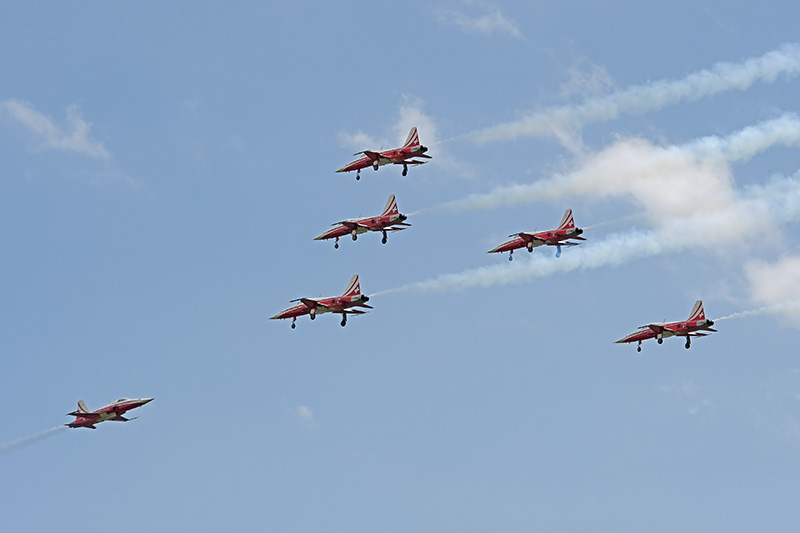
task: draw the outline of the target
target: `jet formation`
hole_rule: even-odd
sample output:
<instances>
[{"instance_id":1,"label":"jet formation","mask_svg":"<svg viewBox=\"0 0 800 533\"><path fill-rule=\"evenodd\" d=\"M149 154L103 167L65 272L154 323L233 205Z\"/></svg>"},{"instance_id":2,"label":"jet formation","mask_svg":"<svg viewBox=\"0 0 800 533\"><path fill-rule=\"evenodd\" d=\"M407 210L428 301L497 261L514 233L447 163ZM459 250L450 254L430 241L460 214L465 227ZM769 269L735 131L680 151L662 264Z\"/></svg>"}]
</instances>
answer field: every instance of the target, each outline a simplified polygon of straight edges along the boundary
<instances>
[{"instance_id":1,"label":"jet formation","mask_svg":"<svg viewBox=\"0 0 800 533\"><path fill-rule=\"evenodd\" d=\"M360 292L358 276L354 274L344 293L339 297L302 298L290 301L299 303L271 317L271 319L292 319L291 328L295 329L297 317L307 315L314 321L317 314L330 312L342 314L341 326L346 326L347 314L363 314L367 312L357 308L373 308L365 303L370 299ZM552 246L556 248L555 258L560 258L563 247L576 246L587 240L582 235L584 230L576 226L572 210L567 208L559 225L553 230L511 233L509 240L491 249L488 253L509 253L508 259L512 262L514 251L525 247L530 254L538 246ZM332 228L317 236L314 240L334 239L334 248L339 249L339 238L350 235L355 242L359 235L372 231L382 233L382 243L387 244L388 232L403 231L412 225L406 222L408 217L399 212L395 195L391 194L388 199L382 213L378 216L347 219L332 224ZM419 158L432 159L426 153L429 149L420 143L417 127L412 127L403 145L396 149L375 151L367 150L353 154L362 156L340 168L335 172L349 172L356 169L356 180L360 179L360 170L372 166L376 172L383 165L394 164L403 166L402 176L407 175L409 165L415 166L427 163ZM716 331L710 327L715 323L705 318L702 301L698 300L687 321L655 323L642 326L639 330L615 342L622 343L638 342L637 351L641 351L641 342L654 337L660 345L665 337L686 336L685 348L690 348L692 337L702 337Z\"/></svg>"}]
</instances>

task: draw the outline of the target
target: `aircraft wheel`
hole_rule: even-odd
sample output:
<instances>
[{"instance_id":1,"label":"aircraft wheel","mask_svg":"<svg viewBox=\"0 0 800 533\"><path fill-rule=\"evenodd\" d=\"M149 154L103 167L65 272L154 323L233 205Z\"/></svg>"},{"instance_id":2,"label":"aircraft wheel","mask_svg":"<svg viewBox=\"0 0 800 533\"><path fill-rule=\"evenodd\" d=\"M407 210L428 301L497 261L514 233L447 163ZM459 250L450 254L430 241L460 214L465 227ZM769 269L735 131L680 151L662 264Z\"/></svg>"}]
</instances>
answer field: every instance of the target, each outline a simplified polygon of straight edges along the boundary
<instances>
[{"instance_id":1,"label":"aircraft wheel","mask_svg":"<svg viewBox=\"0 0 800 533\"><path fill-rule=\"evenodd\" d=\"M360 174L357 174L355 179L358 180L360 180Z\"/></svg>"},{"instance_id":2,"label":"aircraft wheel","mask_svg":"<svg viewBox=\"0 0 800 533\"><path fill-rule=\"evenodd\" d=\"M658 338L660 339L657 339L658 344L663 344L663 338Z\"/></svg>"},{"instance_id":3,"label":"aircraft wheel","mask_svg":"<svg viewBox=\"0 0 800 533\"><path fill-rule=\"evenodd\" d=\"M382 244L386 244L388 239L386 234L384 231L382 238Z\"/></svg>"},{"instance_id":4,"label":"aircraft wheel","mask_svg":"<svg viewBox=\"0 0 800 533\"><path fill-rule=\"evenodd\" d=\"M641 352L642 349L641 346L637 346L637 352Z\"/></svg>"},{"instance_id":5,"label":"aircraft wheel","mask_svg":"<svg viewBox=\"0 0 800 533\"><path fill-rule=\"evenodd\" d=\"M291 324L291 328L294 329L296 328L296 324L294 322Z\"/></svg>"},{"instance_id":6,"label":"aircraft wheel","mask_svg":"<svg viewBox=\"0 0 800 533\"><path fill-rule=\"evenodd\" d=\"M374 165L373 163L373 168L376 172L378 170L379 166L376 162Z\"/></svg>"},{"instance_id":7,"label":"aircraft wheel","mask_svg":"<svg viewBox=\"0 0 800 533\"><path fill-rule=\"evenodd\" d=\"M315 320L316 316L315 314L310 314L310 318L311 320Z\"/></svg>"},{"instance_id":8,"label":"aircraft wheel","mask_svg":"<svg viewBox=\"0 0 800 533\"><path fill-rule=\"evenodd\" d=\"M336 248L334 249L338 249L339 247L339 246L338 242L336 242L334 247Z\"/></svg>"},{"instance_id":9,"label":"aircraft wheel","mask_svg":"<svg viewBox=\"0 0 800 533\"><path fill-rule=\"evenodd\" d=\"M407 172L407 168L404 168L402 172L402 176L404 177L407 176L408 170Z\"/></svg>"},{"instance_id":10,"label":"aircraft wheel","mask_svg":"<svg viewBox=\"0 0 800 533\"><path fill-rule=\"evenodd\" d=\"M352 240L355 241L357 240L357 234L353 233L352 236Z\"/></svg>"},{"instance_id":11,"label":"aircraft wheel","mask_svg":"<svg viewBox=\"0 0 800 533\"><path fill-rule=\"evenodd\" d=\"M509 255L509 259L507 260L512 261L513 261L513 255Z\"/></svg>"},{"instance_id":12,"label":"aircraft wheel","mask_svg":"<svg viewBox=\"0 0 800 533\"><path fill-rule=\"evenodd\" d=\"M688 341L685 345L685 348L688 349L689 349L691 345Z\"/></svg>"},{"instance_id":13,"label":"aircraft wheel","mask_svg":"<svg viewBox=\"0 0 800 533\"><path fill-rule=\"evenodd\" d=\"M341 327L345 327L347 322L346 317L347 316L343 316L343 318L341 322L340 323Z\"/></svg>"}]
</instances>

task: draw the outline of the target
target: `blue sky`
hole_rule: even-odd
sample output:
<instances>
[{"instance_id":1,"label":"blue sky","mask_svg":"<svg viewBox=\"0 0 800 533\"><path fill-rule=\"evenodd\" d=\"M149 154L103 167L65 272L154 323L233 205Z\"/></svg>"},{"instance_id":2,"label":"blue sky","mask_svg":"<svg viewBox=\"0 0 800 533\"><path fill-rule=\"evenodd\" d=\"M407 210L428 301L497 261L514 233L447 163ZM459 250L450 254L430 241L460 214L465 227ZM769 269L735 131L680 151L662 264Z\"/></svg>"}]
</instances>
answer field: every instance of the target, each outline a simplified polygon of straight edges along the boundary
<instances>
[{"instance_id":1,"label":"blue sky","mask_svg":"<svg viewBox=\"0 0 800 533\"><path fill-rule=\"evenodd\" d=\"M452 1L396 4L350 3L309 7L291 3L128 2L7 4L0 8L0 158L0 225L4 372L0 373L0 397L8 407L0 438L4 531L440 531L792 531L799 518L800 372L796 347L800 325L800 167L798 7L792 3L536 2ZM339 294L355 272L375 309L340 328L338 316L269 322L296 297ZM681 339L636 347L613 342L647 322L684 319L699 298L720 331L684 349ZM551 247L502 257L485 252L514 232L555 227L568 207L589 241L556 259ZM413 125L434 159L401 178L399 167L336 175L354 152L400 144ZM379 213L391 192L413 226L381 245L379 234L333 243L312 241L334 221ZM155 397L132 423L51 432L83 398L92 410L120 397Z\"/></svg>"}]
</instances>

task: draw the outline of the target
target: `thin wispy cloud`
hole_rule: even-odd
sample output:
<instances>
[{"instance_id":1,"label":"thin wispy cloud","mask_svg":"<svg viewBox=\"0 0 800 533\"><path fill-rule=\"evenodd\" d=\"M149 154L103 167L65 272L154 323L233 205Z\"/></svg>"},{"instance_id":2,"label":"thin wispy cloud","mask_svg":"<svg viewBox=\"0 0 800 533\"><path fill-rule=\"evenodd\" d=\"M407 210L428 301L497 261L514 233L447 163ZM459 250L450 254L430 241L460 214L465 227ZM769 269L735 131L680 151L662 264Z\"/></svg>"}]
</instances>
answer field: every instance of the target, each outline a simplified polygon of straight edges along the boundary
<instances>
[{"instance_id":1,"label":"thin wispy cloud","mask_svg":"<svg viewBox=\"0 0 800 533\"><path fill-rule=\"evenodd\" d=\"M502 186L485 193L478 193L427 209L460 212L490 209L584 195L603 198L630 198L655 219L684 215L700 210L713 210L728 203L732 197L733 183L730 164L744 162L774 146L800 146L800 117L793 113L787 113L777 118L749 126L728 136L709 136L693 140L682 145L658 146L642 138L623 138L604 149L580 158L573 170L531 183Z\"/></svg>"},{"instance_id":2,"label":"thin wispy cloud","mask_svg":"<svg viewBox=\"0 0 800 533\"><path fill-rule=\"evenodd\" d=\"M50 149L71 152L99 159L108 160L112 157L101 141L93 138L91 134L91 124L83 119L80 114L77 106L73 104L66 108L66 120L62 125L45 114L35 109L32 104L14 99L9 99L0 102L0 114L20 125L36 140L36 149Z\"/></svg>"},{"instance_id":3,"label":"thin wispy cloud","mask_svg":"<svg viewBox=\"0 0 800 533\"><path fill-rule=\"evenodd\" d=\"M800 328L800 256L794 255L787 255L774 262L769 262L762 260L751 260L745 266L745 272L750 288L750 297L752 301L763 306L758 309L737 314L724 318L737 318L765 314L780 315L785 317L794 325Z\"/></svg>"},{"instance_id":4,"label":"thin wispy cloud","mask_svg":"<svg viewBox=\"0 0 800 533\"><path fill-rule=\"evenodd\" d=\"M579 105L568 105L531 112L521 119L481 129L465 136L478 143L507 140L530 136L563 136L579 130L589 124L613 120L622 115L637 115L656 110L681 102L693 102L722 92L734 90L744 91L756 82L773 83L781 76L792 78L800 74L800 45L788 43L759 57L749 59L739 63L727 62L718 63L711 68L694 72L681 79L665 79L621 89L606 96L592 98Z\"/></svg>"},{"instance_id":5,"label":"thin wispy cloud","mask_svg":"<svg viewBox=\"0 0 800 533\"><path fill-rule=\"evenodd\" d=\"M501 13L500 9L495 6L487 4L476 4L472 2L465 3L475 5L484 12L470 16L461 11L453 9L438 9L434 11L437 21L444 26L453 26L467 33L487 35L499 34L506 35L522 40L524 36L515 22Z\"/></svg>"}]
</instances>

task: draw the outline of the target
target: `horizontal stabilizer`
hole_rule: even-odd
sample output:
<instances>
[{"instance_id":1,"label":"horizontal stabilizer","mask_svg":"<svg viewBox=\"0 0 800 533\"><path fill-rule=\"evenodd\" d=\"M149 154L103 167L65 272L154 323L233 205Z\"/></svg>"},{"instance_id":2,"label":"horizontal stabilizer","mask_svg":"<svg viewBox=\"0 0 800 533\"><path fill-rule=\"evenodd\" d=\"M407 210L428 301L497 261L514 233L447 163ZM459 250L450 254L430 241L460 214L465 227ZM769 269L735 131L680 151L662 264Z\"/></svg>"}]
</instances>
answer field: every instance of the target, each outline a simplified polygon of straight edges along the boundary
<instances>
[{"instance_id":1,"label":"horizontal stabilizer","mask_svg":"<svg viewBox=\"0 0 800 533\"><path fill-rule=\"evenodd\" d=\"M365 314L368 312L356 309L346 309L341 312L344 314Z\"/></svg>"}]
</instances>

